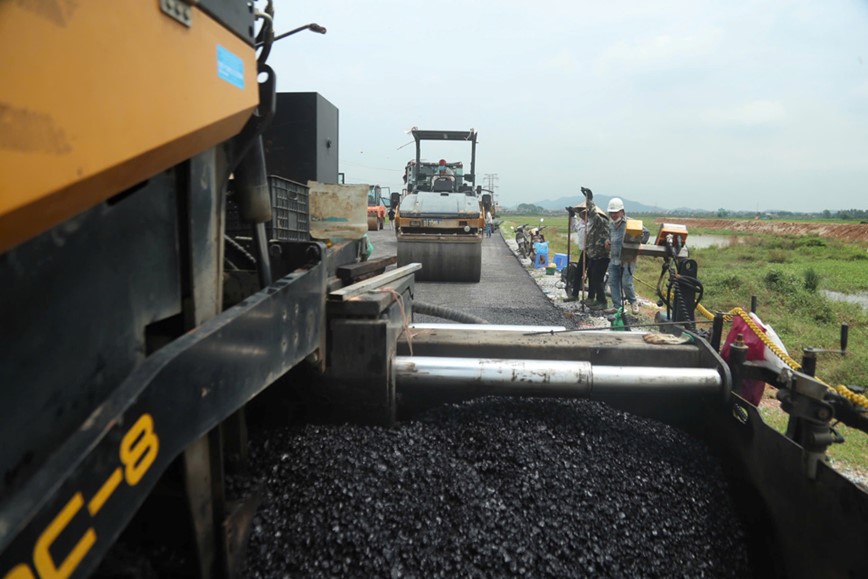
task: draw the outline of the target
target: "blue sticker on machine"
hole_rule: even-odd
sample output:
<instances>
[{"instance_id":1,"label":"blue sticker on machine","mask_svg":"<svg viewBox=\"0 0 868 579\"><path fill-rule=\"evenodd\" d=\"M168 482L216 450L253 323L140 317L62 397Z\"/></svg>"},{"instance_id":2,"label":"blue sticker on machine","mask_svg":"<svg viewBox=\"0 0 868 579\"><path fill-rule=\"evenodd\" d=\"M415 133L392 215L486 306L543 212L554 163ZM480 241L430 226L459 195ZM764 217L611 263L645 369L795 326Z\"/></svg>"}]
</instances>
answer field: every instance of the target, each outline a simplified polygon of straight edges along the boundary
<instances>
[{"instance_id":1,"label":"blue sticker on machine","mask_svg":"<svg viewBox=\"0 0 868 579\"><path fill-rule=\"evenodd\" d=\"M218 77L243 90L244 88L244 63L241 58L219 45L217 45L217 63Z\"/></svg>"}]
</instances>

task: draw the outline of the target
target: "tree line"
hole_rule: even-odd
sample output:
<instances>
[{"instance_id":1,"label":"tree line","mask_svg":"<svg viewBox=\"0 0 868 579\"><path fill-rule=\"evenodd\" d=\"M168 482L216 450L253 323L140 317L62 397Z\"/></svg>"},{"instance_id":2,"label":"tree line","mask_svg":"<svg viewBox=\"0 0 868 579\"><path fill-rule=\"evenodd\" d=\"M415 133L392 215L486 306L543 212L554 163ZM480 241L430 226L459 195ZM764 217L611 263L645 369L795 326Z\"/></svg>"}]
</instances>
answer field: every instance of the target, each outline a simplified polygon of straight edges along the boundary
<instances>
[{"instance_id":1,"label":"tree line","mask_svg":"<svg viewBox=\"0 0 868 579\"><path fill-rule=\"evenodd\" d=\"M769 211L765 212L745 211L734 211L723 209L718 209L715 213L716 216L722 218L749 218L772 219L788 218L803 219L809 218L814 219L820 218L825 219L848 220L853 220L864 221L868 220L868 210L858 209L853 209L833 211L827 209L820 212ZM692 217L698 214L696 212L691 212Z\"/></svg>"},{"instance_id":2,"label":"tree line","mask_svg":"<svg viewBox=\"0 0 868 579\"><path fill-rule=\"evenodd\" d=\"M769 211L765 212L747 211L734 211L721 208L715 211L705 210L678 210L654 213L656 215L661 213L678 217L707 217L750 219L828 219L845 220L868 221L868 210L862 209L851 209L834 211L826 209L820 212ZM557 215L565 212L561 210L552 210L530 203L522 203L513 208L501 208L501 213L507 214L511 213L523 215ZM643 213L636 212L637 216Z\"/></svg>"}]
</instances>

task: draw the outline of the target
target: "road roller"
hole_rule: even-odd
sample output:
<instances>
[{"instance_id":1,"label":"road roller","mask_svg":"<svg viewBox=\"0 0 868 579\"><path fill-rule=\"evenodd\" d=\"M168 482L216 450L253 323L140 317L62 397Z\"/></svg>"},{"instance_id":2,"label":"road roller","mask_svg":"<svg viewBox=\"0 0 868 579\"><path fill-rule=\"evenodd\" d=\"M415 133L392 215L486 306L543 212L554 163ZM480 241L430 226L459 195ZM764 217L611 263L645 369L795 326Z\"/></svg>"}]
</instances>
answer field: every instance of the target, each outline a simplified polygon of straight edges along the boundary
<instances>
[{"instance_id":1,"label":"road roller","mask_svg":"<svg viewBox=\"0 0 868 579\"><path fill-rule=\"evenodd\" d=\"M466 198L428 220L456 220L440 241L419 241L457 253L439 262L422 259L389 269L391 259L363 261L364 238L314 239L301 225L288 236L267 236L266 223L276 228L273 188L287 185L266 166L262 136L276 112L276 75L266 62L274 40L305 31L326 32L314 23L276 34L273 3L219 0L144 2L125 0L114 3L0 3L0 48L5 55L0 98L0 465L0 579L148 576L142 569L175 563L168 577L243 577L245 547L261 498L255 486L235 488L230 484L248 465L248 409L263 403L287 424L302 421L302 409L338 420L388 425L430 406L477 396L585 397L678 426L709 442L724 459L729 474L744 490L762 539L784 576L868 577L868 493L828 466L824 449L839 441L832 425L838 420L868 433L863 396L832 391L814 376L815 364L773 373L749 361L740 344L726 362L719 354L720 328L704 338L690 324L672 325L684 339L662 345L646 342L643 332L571 332L545 327L413 325L415 284L425 271L461 270L466 282L478 280L482 222L475 190L475 155L468 175L455 162L441 172L468 181L444 191L412 189L410 197ZM764 380L782 391L793 427L785 436L768 427L735 386L743 379ZM425 137L476 142L476 131L417 132L416 180L423 173L417 145ZM410 202L400 210L404 235L421 237ZM297 211L310 211L305 191L293 189ZM294 223L328 222L335 216L310 214ZM353 209L366 214L364 194ZM125 562L130 573L118 574L116 565ZM227 230L230 216L240 228Z\"/></svg>"},{"instance_id":2,"label":"road roller","mask_svg":"<svg viewBox=\"0 0 868 579\"><path fill-rule=\"evenodd\" d=\"M386 215L386 208L383 199L383 193L382 188L378 185L370 185L367 197L367 226L369 231L373 231L382 230L384 226Z\"/></svg>"},{"instance_id":3,"label":"road roller","mask_svg":"<svg viewBox=\"0 0 868 579\"><path fill-rule=\"evenodd\" d=\"M479 282L482 268L482 241L484 229L484 214L481 203L480 190L476 188L476 154L477 134L475 130L453 131L420 130L414 127L411 132L416 143L416 157L404 168L408 191L401 200L396 216L397 254L399 266L418 262L423 266L416 276L421 281ZM423 162L421 158L421 141L464 141L471 145L470 173L464 173L463 163L442 160L438 163Z\"/></svg>"}]
</instances>

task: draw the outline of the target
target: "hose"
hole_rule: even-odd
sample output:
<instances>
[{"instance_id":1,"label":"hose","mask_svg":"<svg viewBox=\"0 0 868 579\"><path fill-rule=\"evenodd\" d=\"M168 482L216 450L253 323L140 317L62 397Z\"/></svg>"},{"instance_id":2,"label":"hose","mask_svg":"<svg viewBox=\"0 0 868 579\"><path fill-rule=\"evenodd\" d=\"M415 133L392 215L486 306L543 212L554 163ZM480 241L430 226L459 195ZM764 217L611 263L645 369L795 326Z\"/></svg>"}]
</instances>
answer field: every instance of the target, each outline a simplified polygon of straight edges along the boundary
<instances>
[{"instance_id":1,"label":"hose","mask_svg":"<svg viewBox=\"0 0 868 579\"><path fill-rule=\"evenodd\" d=\"M257 261L255 257L251 254L240 244L228 235L224 235L224 240L227 250L235 251L239 255L246 259L251 265L256 265Z\"/></svg>"},{"instance_id":2,"label":"hose","mask_svg":"<svg viewBox=\"0 0 868 579\"><path fill-rule=\"evenodd\" d=\"M673 289L674 289L674 308L677 308L676 320L684 322L688 330L695 331L695 325L690 320L690 311L681 292L681 285L678 281L670 284L670 296Z\"/></svg>"},{"instance_id":3,"label":"hose","mask_svg":"<svg viewBox=\"0 0 868 579\"><path fill-rule=\"evenodd\" d=\"M255 40L256 46L262 48L257 60L260 65L265 63L270 53L273 43L275 39L273 22L274 12L272 0L268 0L267 5L262 11L258 10L255 11L256 18L264 20Z\"/></svg>"},{"instance_id":4,"label":"hose","mask_svg":"<svg viewBox=\"0 0 868 579\"><path fill-rule=\"evenodd\" d=\"M852 405L868 409L868 399L865 395L854 392L842 384L834 387L830 387L829 385L824 383L828 387L832 388L836 392L841 396L849 401Z\"/></svg>"},{"instance_id":5,"label":"hose","mask_svg":"<svg viewBox=\"0 0 868 579\"><path fill-rule=\"evenodd\" d=\"M674 279L670 279L667 289L666 304L674 309L680 299L683 302L678 309L684 320L688 320L690 312L695 310L696 304L700 302L703 296L704 289L701 283L695 278L688 276L679 275ZM683 292L684 288L689 288L693 290L694 296L692 303L688 304L684 299Z\"/></svg>"},{"instance_id":6,"label":"hose","mask_svg":"<svg viewBox=\"0 0 868 579\"><path fill-rule=\"evenodd\" d=\"M656 292L659 298L667 307L667 314L674 315L676 319L690 324L690 312L698 309L704 294L704 286L697 278L678 273L673 262L667 261L663 265L656 287ZM686 287L694 290L694 298L690 304L687 303L682 292ZM664 278L668 272L666 291L664 295L662 287ZM694 330L693 326L689 325L688 329Z\"/></svg>"},{"instance_id":7,"label":"hose","mask_svg":"<svg viewBox=\"0 0 868 579\"><path fill-rule=\"evenodd\" d=\"M479 317L442 306L415 301L413 301L413 308L416 313L453 321L461 323L474 324L488 324L488 321Z\"/></svg>"}]
</instances>

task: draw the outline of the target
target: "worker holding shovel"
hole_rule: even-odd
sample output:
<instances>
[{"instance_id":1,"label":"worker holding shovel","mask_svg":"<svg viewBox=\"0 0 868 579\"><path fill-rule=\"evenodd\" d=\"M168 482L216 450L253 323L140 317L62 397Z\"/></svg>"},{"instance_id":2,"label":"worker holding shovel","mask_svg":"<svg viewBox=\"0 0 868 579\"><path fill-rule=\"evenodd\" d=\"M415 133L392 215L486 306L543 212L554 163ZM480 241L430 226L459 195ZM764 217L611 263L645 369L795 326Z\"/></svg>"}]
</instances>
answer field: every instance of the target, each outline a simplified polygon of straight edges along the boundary
<instances>
[{"instance_id":1,"label":"worker holding shovel","mask_svg":"<svg viewBox=\"0 0 868 579\"><path fill-rule=\"evenodd\" d=\"M609 262L609 250L606 244L610 237L610 225L608 217L593 202L593 195L591 190L583 187L582 192L586 199L584 203L577 207L579 211L579 217L587 221L587 237L585 247L585 253L587 260L589 293L585 303L591 311L601 311L607 309L604 281Z\"/></svg>"}]
</instances>

